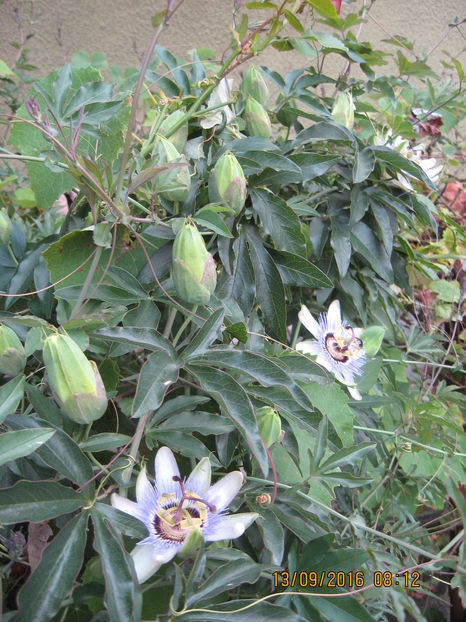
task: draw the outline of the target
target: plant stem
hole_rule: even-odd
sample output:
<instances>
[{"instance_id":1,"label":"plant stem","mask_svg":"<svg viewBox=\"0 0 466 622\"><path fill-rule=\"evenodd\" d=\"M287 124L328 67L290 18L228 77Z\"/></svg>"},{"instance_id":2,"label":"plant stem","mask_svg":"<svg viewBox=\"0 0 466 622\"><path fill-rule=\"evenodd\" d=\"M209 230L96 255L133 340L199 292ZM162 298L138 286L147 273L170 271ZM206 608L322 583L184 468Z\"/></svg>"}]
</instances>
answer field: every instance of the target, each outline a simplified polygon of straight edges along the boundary
<instances>
[{"instance_id":1,"label":"plant stem","mask_svg":"<svg viewBox=\"0 0 466 622\"><path fill-rule=\"evenodd\" d=\"M70 320L75 319L79 313L81 306L88 291L96 270L101 257L103 251L103 247L99 246L96 250L92 263L90 267L82 288L71 314Z\"/></svg>"},{"instance_id":2,"label":"plant stem","mask_svg":"<svg viewBox=\"0 0 466 622\"><path fill-rule=\"evenodd\" d=\"M198 305L194 305L190 314L183 323L175 337L173 341L173 347L177 347L176 346L181 336L186 328L192 320L195 315L198 308Z\"/></svg>"},{"instance_id":3,"label":"plant stem","mask_svg":"<svg viewBox=\"0 0 466 622\"><path fill-rule=\"evenodd\" d=\"M164 329L163 336L167 339L169 338L174 321L177 313L177 309L173 306L170 311L169 317L168 317L166 325Z\"/></svg>"},{"instance_id":4,"label":"plant stem","mask_svg":"<svg viewBox=\"0 0 466 622\"><path fill-rule=\"evenodd\" d=\"M145 427L153 411L149 411L139 419L134 437L130 449L128 456L131 462L122 474L122 480L123 484L120 488L119 493L122 497L127 497L127 485L130 481L133 469L132 463L136 462L136 458L142 438Z\"/></svg>"}]
</instances>

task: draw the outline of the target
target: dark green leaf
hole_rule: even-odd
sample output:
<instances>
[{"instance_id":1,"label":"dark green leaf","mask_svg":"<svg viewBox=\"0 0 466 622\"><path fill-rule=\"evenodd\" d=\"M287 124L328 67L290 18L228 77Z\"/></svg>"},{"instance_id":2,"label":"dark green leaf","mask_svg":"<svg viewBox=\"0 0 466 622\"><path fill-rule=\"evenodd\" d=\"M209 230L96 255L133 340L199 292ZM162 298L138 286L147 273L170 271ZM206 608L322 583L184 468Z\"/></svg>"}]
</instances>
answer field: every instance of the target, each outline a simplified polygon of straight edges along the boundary
<instances>
[{"instance_id":1,"label":"dark green leaf","mask_svg":"<svg viewBox=\"0 0 466 622\"><path fill-rule=\"evenodd\" d=\"M138 418L150 411L156 410L162 403L166 392L169 386L177 381L179 372L178 366L166 352L160 351L149 356L141 370L133 403L132 410L132 416Z\"/></svg>"},{"instance_id":2,"label":"dark green leaf","mask_svg":"<svg viewBox=\"0 0 466 622\"><path fill-rule=\"evenodd\" d=\"M355 160L353 170L353 183L360 183L368 178L374 168L375 164L375 157L374 153L370 147L366 147L361 151L357 151L355 156Z\"/></svg>"},{"instance_id":3,"label":"dark green leaf","mask_svg":"<svg viewBox=\"0 0 466 622\"><path fill-rule=\"evenodd\" d=\"M376 446L376 443L366 442L355 446L344 448L334 454L319 466L319 472L324 473L325 471L346 465L353 465L369 452L373 450Z\"/></svg>"},{"instance_id":4,"label":"dark green leaf","mask_svg":"<svg viewBox=\"0 0 466 622\"><path fill-rule=\"evenodd\" d=\"M435 190L435 186L420 166L414 162L406 158L398 152L388 147L380 146L372 146L371 149L374 152L377 159L386 163L397 171L402 171L425 183L430 189Z\"/></svg>"},{"instance_id":5,"label":"dark green leaf","mask_svg":"<svg viewBox=\"0 0 466 622\"><path fill-rule=\"evenodd\" d=\"M7 524L30 521L36 523L47 520L75 511L87 503L86 498L81 494L56 482L38 481L26 481L22 480L10 488L0 489L0 523Z\"/></svg>"},{"instance_id":6,"label":"dark green leaf","mask_svg":"<svg viewBox=\"0 0 466 622\"><path fill-rule=\"evenodd\" d=\"M29 455L38 449L41 445L49 440L56 431L50 428L40 428L35 430L21 430L9 432L0 435L0 466L8 462L13 461L21 457Z\"/></svg>"},{"instance_id":7,"label":"dark green leaf","mask_svg":"<svg viewBox=\"0 0 466 622\"><path fill-rule=\"evenodd\" d=\"M213 342L219 338L225 312L223 308L221 308L214 312L206 321L195 336L190 342L187 347L183 350L182 355L184 360L189 360L204 353Z\"/></svg>"},{"instance_id":8,"label":"dark green leaf","mask_svg":"<svg viewBox=\"0 0 466 622\"><path fill-rule=\"evenodd\" d=\"M238 304L246 317L248 316L254 303L255 293L255 288L254 273L247 247L247 236L242 232L235 246L236 250L236 260L233 273L232 296Z\"/></svg>"},{"instance_id":9,"label":"dark green leaf","mask_svg":"<svg viewBox=\"0 0 466 622\"><path fill-rule=\"evenodd\" d=\"M298 255L285 251L273 251L271 254L279 271L284 283L303 287L322 288L328 288L333 286L331 281L324 272L311 263L306 259Z\"/></svg>"},{"instance_id":10,"label":"dark green leaf","mask_svg":"<svg viewBox=\"0 0 466 622\"><path fill-rule=\"evenodd\" d=\"M18 598L19 609L14 618L16 622L45 622L53 618L59 610L61 603L69 593L82 564L86 540L87 514L81 514L66 524L44 551L41 562L19 593Z\"/></svg>"},{"instance_id":11,"label":"dark green leaf","mask_svg":"<svg viewBox=\"0 0 466 622\"><path fill-rule=\"evenodd\" d=\"M176 358L176 352L170 342L154 329L150 328L126 327L111 327L99 329L93 335L109 340L130 345L135 349L142 348L148 350L166 352L174 361Z\"/></svg>"},{"instance_id":12,"label":"dark green leaf","mask_svg":"<svg viewBox=\"0 0 466 622\"><path fill-rule=\"evenodd\" d=\"M0 387L0 423L10 414L15 413L19 403L22 399L24 394L24 389L25 377L21 375L11 380L4 385Z\"/></svg>"}]
</instances>

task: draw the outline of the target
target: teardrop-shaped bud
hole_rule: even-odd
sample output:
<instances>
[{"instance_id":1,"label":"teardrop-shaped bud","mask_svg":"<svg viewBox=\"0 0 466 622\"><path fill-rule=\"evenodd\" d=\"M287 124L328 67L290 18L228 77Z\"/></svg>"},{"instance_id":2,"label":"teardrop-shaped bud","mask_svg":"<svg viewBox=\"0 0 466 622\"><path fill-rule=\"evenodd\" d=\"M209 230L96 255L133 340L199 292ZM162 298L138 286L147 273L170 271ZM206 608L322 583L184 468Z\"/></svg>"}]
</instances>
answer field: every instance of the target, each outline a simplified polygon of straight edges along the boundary
<instances>
[{"instance_id":1,"label":"teardrop-shaped bud","mask_svg":"<svg viewBox=\"0 0 466 622\"><path fill-rule=\"evenodd\" d=\"M282 432L281 427L281 422L280 417L277 411L270 407L267 406L259 408L256 412L256 416L258 424L259 433L266 446L269 447L279 440Z\"/></svg>"},{"instance_id":2,"label":"teardrop-shaped bud","mask_svg":"<svg viewBox=\"0 0 466 622\"><path fill-rule=\"evenodd\" d=\"M207 250L204 241L195 224L191 218L186 218L175 239L172 256L173 283L178 294L186 303L207 305L216 286L216 269L213 257Z\"/></svg>"},{"instance_id":3,"label":"teardrop-shaped bud","mask_svg":"<svg viewBox=\"0 0 466 622\"><path fill-rule=\"evenodd\" d=\"M0 373L10 376L15 376L23 372L26 362L26 357L24 347L16 334L12 329L5 325L0 325Z\"/></svg>"},{"instance_id":4,"label":"teardrop-shaped bud","mask_svg":"<svg viewBox=\"0 0 466 622\"><path fill-rule=\"evenodd\" d=\"M353 102L352 93L339 93L333 106L331 115L334 120L350 130L353 128L354 122L354 113L355 107Z\"/></svg>"},{"instance_id":5,"label":"teardrop-shaped bud","mask_svg":"<svg viewBox=\"0 0 466 622\"><path fill-rule=\"evenodd\" d=\"M45 341L43 349L43 359L45 364L49 385L63 413L72 420L81 424L87 424L101 417L107 409L107 398L105 390L100 374L94 361L89 361L79 347L70 336L59 334L55 334L48 337Z\"/></svg>"},{"instance_id":6,"label":"teardrop-shaped bud","mask_svg":"<svg viewBox=\"0 0 466 622\"><path fill-rule=\"evenodd\" d=\"M215 183L218 199L226 206L231 208L236 216L240 213L245 203L247 191L246 190L246 180L241 166L235 156L231 152L226 152L220 157L215 165L213 179Z\"/></svg>"},{"instance_id":7,"label":"teardrop-shaped bud","mask_svg":"<svg viewBox=\"0 0 466 622\"><path fill-rule=\"evenodd\" d=\"M242 92L245 97L251 97L260 102L263 106L267 106L270 96L268 88L261 74L256 67L254 65L250 66L245 74L241 84L241 88Z\"/></svg>"},{"instance_id":8,"label":"teardrop-shaped bud","mask_svg":"<svg viewBox=\"0 0 466 622\"><path fill-rule=\"evenodd\" d=\"M299 116L288 108L296 108L296 101L292 98L287 98L284 94L280 93L277 98L276 102L279 107L276 112L276 116L279 122L283 124L286 127L291 127L298 117Z\"/></svg>"},{"instance_id":9,"label":"teardrop-shaped bud","mask_svg":"<svg viewBox=\"0 0 466 622\"><path fill-rule=\"evenodd\" d=\"M251 97L248 97L245 104L245 116L247 131L250 136L254 136L266 138L270 138L272 134L270 119L266 110L257 100Z\"/></svg>"},{"instance_id":10,"label":"teardrop-shaped bud","mask_svg":"<svg viewBox=\"0 0 466 622\"><path fill-rule=\"evenodd\" d=\"M176 148L180 154L183 152L188 136L188 124L185 123L175 131L168 139ZM176 110L167 116L163 121L159 129L159 133L164 137L172 128L176 124L184 117L185 113L181 110Z\"/></svg>"},{"instance_id":11,"label":"teardrop-shaped bud","mask_svg":"<svg viewBox=\"0 0 466 622\"><path fill-rule=\"evenodd\" d=\"M188 166L185 156L180 154L174 145L168 140L159 135L155 146L153 155L155 160L154 164L174 164L173 169L165 171L154 177L153 187L156 192L169 201L184 201L188 195L190 188L191 180Z\"/></svg>"},{"instance_id":12,"label":"teardrop-shaped bud","mask_svg":"<svg viewBox=\"0 0 466 622\"><path fill-rule=\"evenodd\" d=\"M0 243L5 244L8 242L10 235L9 228L10 230L10 221L7 215L2 211L0 211Z\"/></svg>"}]
</instances>

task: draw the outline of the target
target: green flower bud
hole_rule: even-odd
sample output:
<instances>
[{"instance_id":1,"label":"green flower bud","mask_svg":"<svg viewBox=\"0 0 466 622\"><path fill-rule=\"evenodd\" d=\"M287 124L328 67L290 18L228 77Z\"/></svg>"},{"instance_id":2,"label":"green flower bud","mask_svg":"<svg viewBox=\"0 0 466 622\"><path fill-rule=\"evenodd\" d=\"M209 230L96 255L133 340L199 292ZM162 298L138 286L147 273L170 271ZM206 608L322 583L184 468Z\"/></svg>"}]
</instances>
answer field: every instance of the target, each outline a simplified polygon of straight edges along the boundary
<instances>
[{"instance_id":1,"label":"green flower bud","mask_svg":"<svg viewBox=\"0 0 466 622\"><path fill-rule=\"evenodd\" d=\"M277 411L270 407L266 406L258 409L256 412L256 416L258 424L259 433L266 446L269 447L279 440L282 434L280 417Z\"/></svg>"},{"instance_id":2,"label":"green flower bud","mask_svg":"<svg viewBox=\"0 0 466 622\"><path fill-rule=\"evenodd\" d=\"M355 107L351 93L343 92L338 95L333 106L331 115L334 120L338 123L345 126L347 129L352 130L354 123L354 111Z\"/></svg>"},{"instance_id":3,"label":"green flower bud","mask_svg":"<svg viewBox=\"0 0 466 622\"><path fill-rule=\"evenodd\" d=\"M188 124L184 123L175 133L171 135L168 139L181 154L183 152L188 136ZM176 110L165 118L159 129L160 134L165 137L168 132L185 114L182 110Z\"/></svg>"},{"instance_id":4,"label":"green flower bud","mask_svg":"<svg viewBox=\"0 0 466 622\"><path fill-rule=\"evenodd\" d=\"M26 362L26 357L23 345L14 331L5 325L0 325L0 373L10 376L15 376L23 372Z\"/></svg>"},{"instance_id":5,"label":"green flower bud","mask_svg":"<svg viewBox=\"0 0 466 622\"><path fill-rule=\"evenodd\" d=\"M262 105L258 101L251 97L248 97L245 106L245 116L247 131L250 136L254 136L266 138L270 138L272 134L271 123L268 114Z\"/></svg>"},{"instance_id":6,"label":"green flower bud","mask_svg":"<svg viewBox=\"0 0 466 622\"><path fill-rule=\"evenodd\" d=\"M8 217L1 210L0 212L0 243L5 244L8 242L10 236L9 231L10 225L10 221Z\"/></svg>"},{"instance_id":7,"label":"green flower bud","mask_svg":"<svg viewBox=\"0 0 466 622\"><path fill-rule=\"evenodd\" d=\"M241 89L245 97L252 97L266 107L269 100L269 90L261 74L254 65L249 67L241 83Z\"/></svg>"},{"instance_id":8,"label":"green flower bud","mask_svg":"<svg viewBox=\"0 0 466 622\"><path fill-rule=\"evenodd\" d=\"M227 152L222 155L218 160L214 168L214 174L213 178L216 188L216 193L223 204L233 210L236 216L240 213L245 203L247 191L246 190L246 180L241 166L235 156L231 153Z\"/></svg>"},{"instance_id":9,"label":"green flower bud","mask_svg":"<svg viewBox=\"0 0 466 622\"><path fill-rule=\"evenodd\" d=\"M155 191L165 198L170 201L184 201L188 195L191 183L189 169L185 158L170 141L160 136L157 140L154 152L155 159L158 164L173 163L180 164L180 166L175 167L171 170L166 171L154 177L153 187Z\"/></svg>"},{"instance_id":10,"label":"green flower bud","mask_svg":"<svg viewBox=\"0 0 466 622\"><path fill-rule=\"evenodd\" d=\"M107 409L107 398L105 390L100 374L94 361L89 361L75 342L68 336L60 334L48 336L45 341L43 349L43 358L45 365L49 384L64 414L72 420L81 424L87 424L101 417Z\"/></svg>"},{"instance_id":11,"label":"green flower bud","mask_svg":"<svg viewBox=\"0 0 466 622\"><path fill-rule=\"evenodd\" d=\"M203 239L192 219L186 218L175 239L172 256L173 282L178 295L186 302L194 304L207 304L216 286L216 267L212 256L207 250Z\"/></svg>"},{"instance_id":12,"label":"green flower bud","mask_svg":"<svg viewBox=\"0 0 466 622\"><path fill-rule=\"evenodd\" d=\"M276 113L276 117L281 124L287 127L291 127L298 117L299 116L295 113L286 109L290 107L296 108L296 103L293 98L289 99L284 95L280 93L277 98L277 105L280 106Z\"/></svg>"}]
</instances>

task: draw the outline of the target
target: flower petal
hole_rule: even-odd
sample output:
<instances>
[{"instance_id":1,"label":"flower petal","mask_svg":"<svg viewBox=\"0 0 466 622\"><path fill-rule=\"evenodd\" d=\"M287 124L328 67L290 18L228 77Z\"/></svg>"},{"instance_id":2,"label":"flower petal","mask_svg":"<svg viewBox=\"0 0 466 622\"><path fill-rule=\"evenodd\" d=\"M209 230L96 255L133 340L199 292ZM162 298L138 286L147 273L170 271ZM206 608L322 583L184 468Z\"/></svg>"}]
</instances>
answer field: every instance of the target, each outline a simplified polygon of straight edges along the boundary
<instances>
[{"instance_id":1,"label":"flower petal","mask_svg":"<svg viewBox=\"0 0 466 622\"><path fill-rule=\"evenodd\" d=\"M185 483L185 490L191 490L201 496L205 494L209 487L211 482L211 466L209 458L203 457L193 470Z\"/></svg>"},{"instance_id":2,"label":"flower petal","mask_svg":"<svg viewBox=\"0 0 466 622\"><path fill-rule=\"evenodd\" d=\"M340 303L338 300L334 300L330 305L328 309L327 317L328 331L331 332L335 332L338 327L342 325Z\"/></svg>"},{"instance_id":3,"label":"flower petal","mask_svg":"<svg viewBox=\"0 0 466 622\"><path fill-rule=\"evenodd\" d=\"M216 507L217 513L228 507L230 503L239 491L243 483L243 476L240 471L235 471L228 474L221 479L208 490L206 494L206 499Z\"/></svg>"},{"instance_id":4,"label":"flower petal","mask_svg":"<svg viewBox=\"0 0 466 622\"><path fill-rule=\"evenodd\" d=\"M172 479L175 477L180 477L179 470L174 456L171 450L167 447L161 447L158 451L155 458L155 480L157 492L158 495L165 493L176 492L180 490L179 484Z\"/></svg>"},{"instance_id":5,"label":"flower petal","mask_svg":"<svg viewBox=\"0 0 466 622\"><path fill-rule=\"evenodd\" d=\"M231 539L241 536L244 532L256 519L259 515L256 513L240 513L222 517L220 517L216 522L211 532L207 531L204 535L205 541L215 541Z\"/></svg>"},{"instance_id":6,"label":"flower petal","mask_svg":"<svg viewBox=\"0 0 466 622\"><path fill-rule=\"evenodd\" d=\"M177 551L176 547L167 548L163 546L158 547L153 544L146 544L142 545L137 545L131 553L138 581L141 584L151 577L159 569L162 564L171 560L175 555Z\"/></svg>"},{"instance_id":7,"label":"flower petal","mask_svg":"<svg viewBox=\"0 0 466 622\"><path fill-rule=\"evenodd\" d=\"M301 309L298 314L298 318L305 327L316 339L320 339L321 335L321 329L318 322L314 318L306 306L302 305Z\"/></svg>"},{"instance_id":8,"label":"flower petal","mask_svg":"<svg viewBox=\"0 0 466 622\"><path fill-rule=\"evenodd\" d=\"M362 397L360 393L357 388L352 386L348 386L348 390L350 394L354 400L362 400Z\"/></svg>"},{"instance_id":9,"label":"flower petal","mask_svg":"<svg viewBox=\"0 0 466 622\"><path fill-rule=\"evenodd\" d=\"M348 370L343 369L336 372L335 373L335 377L342 383L346 385L354 385L354 377L352 373Z\"/></svg>"},{"instance_id":10,"label":"flower petal","mask_svg":"<svg viewBox=\"0 0 466 622\"><path fill-rule=\"evenodd\" d=\"M141 508L138 504L128 499L123 497L116 493L111 494L111 505L120 511L126 513L143 522L145 518L144 513Z\"/></svg>"},{"instance_id":11,"label":"flower petal","mask_svg":"<svg viewBox=\"0 0 466 622\"><path fill-rule=\"evenodd\" d=\"M137 478L136 485L136 498L138 503L155 503L157 499L155 493L154 489L147 477L147 472L145 466L140 472Z\"/></svg>"},{"instance_id":12,"label":"flower petal","mask_svg":"<svg viewBox=\"0 0 466 622\"><path fill-rule=\"evenodd\" d=\"M320 365L325 369L330 372L334 373L335 371L330 362L326 357L319 355L318 354L316 361L316 363Z\"/></svg>"},{"instance_id":13,"label":"flower petal","mask_svg":"<svg viewBox=\"0 0 466 622\"><path fill-rule=\"evenodd\" d=\"M317 355L321 352L321 348L318 342L311 340L305 340L297 344L296 350L305 354Z\"/></svg>"}]
</instances>

